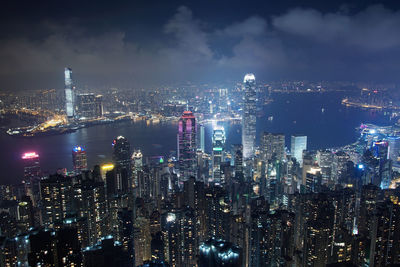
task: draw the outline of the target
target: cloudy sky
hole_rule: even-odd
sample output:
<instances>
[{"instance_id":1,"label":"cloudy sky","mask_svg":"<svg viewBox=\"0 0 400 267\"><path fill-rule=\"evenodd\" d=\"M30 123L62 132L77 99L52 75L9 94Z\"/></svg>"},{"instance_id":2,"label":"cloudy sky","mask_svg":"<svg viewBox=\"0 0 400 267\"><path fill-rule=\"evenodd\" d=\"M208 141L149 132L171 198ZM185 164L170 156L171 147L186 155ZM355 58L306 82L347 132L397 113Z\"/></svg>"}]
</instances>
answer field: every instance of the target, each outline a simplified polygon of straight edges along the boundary
<instances>
[{"instance_id":1,"label":"cloudy sky","mask_svg":"<svg viewBox=\"0 0 400 267\"><path fill-rule=\"evenodd\" d=\"M164 1L84 1L24 1L14 0L2 5L0 12L0 90L20 90L63 87L63 68L68 65L72 68L78 85L84 87L146 87L181 83L188 81L209 83L237 81L247 72L253 72L259 80L299 79L322 80L340 80L400 82L400 5L399 1L270 1Z\"/></svg>"}]
</instances>

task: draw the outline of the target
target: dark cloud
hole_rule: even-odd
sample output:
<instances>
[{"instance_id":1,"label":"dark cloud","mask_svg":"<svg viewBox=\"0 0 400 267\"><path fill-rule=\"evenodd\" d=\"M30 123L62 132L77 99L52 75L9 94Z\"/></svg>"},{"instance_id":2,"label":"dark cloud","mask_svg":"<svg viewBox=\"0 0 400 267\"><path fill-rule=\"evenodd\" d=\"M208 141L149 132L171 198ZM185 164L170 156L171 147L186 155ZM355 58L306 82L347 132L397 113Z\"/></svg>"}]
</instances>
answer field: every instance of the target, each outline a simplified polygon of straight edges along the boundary
<instances>
[{"instance_id":1,"label":"dark cloud","mask_svg":"<svg viewBox=\"0 0 400 267\"><path fill-rule=\"evenodd\" d=\"M381 5L374 5L354 15L350 15L342 13L330 13L324 14L318 11L311 9L296 9L289 11L287 14L273 18L273 24L277 29L292 34L311 38L316 41L325 42L331 42L340 45L346 45L375 50L381 50L399 47L400 43L400 35L397 33L400 28L400 13L386 9Z\"/></svg>"},{"instance_id":2,"label":"dark cloud","mask_svg":"<svg viewBox=\"0 0 400 267\"><path fill-rule=\"evenodd\" d=\"M340 8L338 12L324 12L307 8L296 8L276 16L262 17L258 15L251 15L244 19L217 26L204 17L198 16L189 8L185 6L180 7L154 31L146 34L146 25L142 26L141 35L114 27L110 27L103 31L92 31L77 19L67 21L63 25L49 20L35 24L36 39L26 33L5 38L0 43L0 85L2 89L62 88L62 70L66 65L74 69L76 79L81 86L150 86L180 82L189 80L207 82L238 80L247 72L255 72L258 79L315 79L380 80L397 81L397 63L400 58L400 36L398 32L400 25L400 13L375 4L359 12L349 13L348 8Z\"/></svg>"}]
</instances>

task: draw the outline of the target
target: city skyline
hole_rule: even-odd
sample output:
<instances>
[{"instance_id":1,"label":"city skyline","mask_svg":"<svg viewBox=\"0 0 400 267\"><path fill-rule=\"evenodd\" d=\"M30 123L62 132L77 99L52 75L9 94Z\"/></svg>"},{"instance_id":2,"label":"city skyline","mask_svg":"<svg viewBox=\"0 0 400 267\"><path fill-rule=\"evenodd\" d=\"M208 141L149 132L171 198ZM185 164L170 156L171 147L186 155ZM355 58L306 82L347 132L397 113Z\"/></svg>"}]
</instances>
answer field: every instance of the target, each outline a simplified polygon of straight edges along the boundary
<instances>
[{"instance_id":1,"label":"city skyline","mask_svg":"<svg viewBox=\"0 0 400 267\"><path fill-rule=\"evenodd\" d=\"M7 2L0 11L0 190L0 266L37 267L310 267L338 266L391 267L400 266L400 82L396 67L400 57L400 3L393 1L360 0L327 2L317 1L188 1L100 1L89 3L72 0L61 5L47 0L33 4L24 0L19 2Z\"/></svg>"}]
</instances>

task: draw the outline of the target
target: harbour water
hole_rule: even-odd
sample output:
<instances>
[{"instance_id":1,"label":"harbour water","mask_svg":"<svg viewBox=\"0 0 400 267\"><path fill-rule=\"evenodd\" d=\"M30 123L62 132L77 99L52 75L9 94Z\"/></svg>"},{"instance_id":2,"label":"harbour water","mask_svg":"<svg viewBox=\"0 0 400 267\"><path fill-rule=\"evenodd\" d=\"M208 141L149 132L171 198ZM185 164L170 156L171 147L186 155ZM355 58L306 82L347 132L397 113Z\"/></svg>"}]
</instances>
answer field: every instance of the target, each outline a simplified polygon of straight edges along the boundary
<instances>
[{"instance_id":1,"label":"harbour water","mask_svg":"<svg viewBox=\"0 0 400 267\"><path fill-rule=\"evenodd\" d=\"M162 156L168 156L176 150L177 135L177 123L146 124L145 122L122 122L113 124L99 125L88 128L81 129L74 133L42 137L26 138L12 137L0 132L0 183L17 183L21 180L23 173L23 168L21 160L21 154L28 151L36 151L40 156L40 160L43 171L50 173L55 172L57 168L72 169L72 146L80 145L86 148L89 166L104 163L111 161L112 145L112 140L119 135L125 136L130 142L132 148L140 148L145 157ZM373 123L381 125L387 125L391 123L390 116L382 112L346 107L340 104L344 93L328 93L278 94L271 95L274 101L264 107L257 121L257 140L263 131L277 132L286 134L286 146L290 148L290 134L303 134L308 136L308 149L316 149L342 146L354 142L357 137L356 127L363 123ZM226 147L229 148L231 144L241 143L241 124L232 124L227 122L223 124L226 132ZM210 151L212 130L212 125L206 125L205 134L206 151Z\"/></svg>"}]
</instances>

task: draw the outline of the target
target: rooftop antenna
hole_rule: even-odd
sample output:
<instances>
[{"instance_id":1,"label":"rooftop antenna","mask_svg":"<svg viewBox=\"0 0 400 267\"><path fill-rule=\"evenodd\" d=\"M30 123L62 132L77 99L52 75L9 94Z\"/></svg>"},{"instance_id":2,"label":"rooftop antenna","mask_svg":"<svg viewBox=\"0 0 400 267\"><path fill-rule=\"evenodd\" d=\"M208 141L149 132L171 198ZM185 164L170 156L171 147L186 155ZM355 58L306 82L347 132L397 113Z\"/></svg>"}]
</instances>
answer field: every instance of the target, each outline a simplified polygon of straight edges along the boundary
<instances>
[{"instance_id":1,"label":"rooftop antenna","mask_svg":"<svg viewBox=\"0 0 400 267\"><path fill-rule=\"evenodd\" d=\"M188 107L188 103L187 101L186 107L186 111L189 111Z\"/></svg>"}]
</instances>

